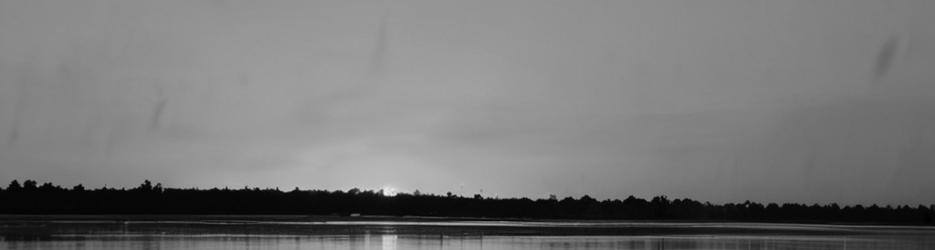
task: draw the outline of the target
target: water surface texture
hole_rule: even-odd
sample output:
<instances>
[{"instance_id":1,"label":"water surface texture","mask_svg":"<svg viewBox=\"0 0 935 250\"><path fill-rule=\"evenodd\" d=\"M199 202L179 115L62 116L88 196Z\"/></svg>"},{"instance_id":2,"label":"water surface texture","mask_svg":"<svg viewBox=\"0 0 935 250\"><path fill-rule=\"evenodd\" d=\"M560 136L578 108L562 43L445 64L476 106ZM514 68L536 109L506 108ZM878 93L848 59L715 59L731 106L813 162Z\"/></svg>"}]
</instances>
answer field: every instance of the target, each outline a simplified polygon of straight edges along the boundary
<instances>
[{"instance_id":1,"label":"water surface texture","mask_svg":"<svg viewBox=\"0 0 935 250\"><path fill-rule=\"evenodd\" d=\"M623 222L517 222L495 221L287 221L163 220L120 221L96 220L13 220L0 223L0 249L305 249L603 249L906 249L935 249L935 230L922 227L891 227L734 223L645 223Z\"/></svg>"}]
</instances>

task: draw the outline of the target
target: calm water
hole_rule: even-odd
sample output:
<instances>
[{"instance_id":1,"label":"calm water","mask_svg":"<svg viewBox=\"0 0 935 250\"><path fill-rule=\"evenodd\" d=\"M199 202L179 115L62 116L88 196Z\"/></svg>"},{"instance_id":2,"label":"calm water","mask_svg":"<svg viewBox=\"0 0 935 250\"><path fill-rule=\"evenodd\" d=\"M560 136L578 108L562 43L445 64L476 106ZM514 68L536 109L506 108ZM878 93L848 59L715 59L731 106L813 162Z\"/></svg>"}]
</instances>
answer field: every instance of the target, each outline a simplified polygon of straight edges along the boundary
<instances>
[{"instance_id":1,"label":"calm water","mask_svg":"<svg viewBox=\"0 0 935 250\"><path fill-rule=\"evenodd\" d=\"M263 222L173 221L0 221L0 249L300 249L595 249L935 249L935 231L924 228L868 227L842 227L764 224L646 223L552 223L510 222L346 222Z\"/></svg>"}]
</instances>

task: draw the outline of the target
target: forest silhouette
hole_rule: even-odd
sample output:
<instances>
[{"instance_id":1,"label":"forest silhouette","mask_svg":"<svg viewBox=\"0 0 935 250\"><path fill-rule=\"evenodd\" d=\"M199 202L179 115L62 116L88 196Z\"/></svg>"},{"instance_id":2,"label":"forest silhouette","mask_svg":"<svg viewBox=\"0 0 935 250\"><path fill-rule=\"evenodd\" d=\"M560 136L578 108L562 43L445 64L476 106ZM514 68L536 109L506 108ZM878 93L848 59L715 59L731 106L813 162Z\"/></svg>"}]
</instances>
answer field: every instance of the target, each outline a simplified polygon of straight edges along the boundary
<instances>
[{"instance_id":1,"label":"forest silhouette","mask_svg":"<svg viewBox=\"0 0 935 250\"><path fill-rule=\"evenodd\" d=\"M218 188L206 189L186 188L168 188L146 181L136 188L109 188L87 189L81 185L65 188L49 183L40 184L30 179L21 184L14 179L6 188L0 188L0 214L253 214L338 215L428 216L472 218L523 219L583 219L711 221L877 224L920 225L934 225L935 205L899 206L840 206L836 204L812 205L790 203L780 204L770 203L765 205L754 202L715 204L687 199L670 199L665 196L657 196L648 200L631 196L625 199L598 200L586 195L579 198L570 197L559 199L554 196L544 199L514 198L493 198L477 195L466 197L448 193L444 195L426 194L418 192L384 195L382 191L352 189L347 191L307 190L296 189L289 191L245 187L240 189Z\"/></svg>"}]
</instances>

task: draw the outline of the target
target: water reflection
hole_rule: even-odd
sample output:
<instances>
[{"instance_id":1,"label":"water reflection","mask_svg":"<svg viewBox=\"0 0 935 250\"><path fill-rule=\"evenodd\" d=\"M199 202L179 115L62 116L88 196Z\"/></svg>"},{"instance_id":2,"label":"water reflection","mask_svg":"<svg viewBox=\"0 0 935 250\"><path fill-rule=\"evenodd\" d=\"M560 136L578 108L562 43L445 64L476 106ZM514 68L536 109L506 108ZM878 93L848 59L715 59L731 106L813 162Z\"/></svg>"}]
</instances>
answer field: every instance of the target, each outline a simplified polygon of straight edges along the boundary
<instances>
[{"instance_id":1,"label":"water reflection","mask_svg":"<svg viewBox=\"0 0 935 250\"><path fill-rule=\"evenodd\" d=\"M395 250L396 248L396 242L397 236L395 235L382 235L381 237L382 241L382 245L381 250Z\"/></svg>"},{"instance_id":2,"label":"water reflection","mask_svg":"<svg viewBox=\"0 0 935 250\"><path fill-rule=\"evenodd\" d=\"M353 249L378 250L415 249L607 249L681 249L690 250L713 249L850 249L935 249L935 241L931 237L881 236L858 238L851 236L831 237L749 236L470 236L371 234L300 236L254 235L101 235L65 235L43 240L0 240L0 249L186 249Z\"/></svg>"}]
</instances>

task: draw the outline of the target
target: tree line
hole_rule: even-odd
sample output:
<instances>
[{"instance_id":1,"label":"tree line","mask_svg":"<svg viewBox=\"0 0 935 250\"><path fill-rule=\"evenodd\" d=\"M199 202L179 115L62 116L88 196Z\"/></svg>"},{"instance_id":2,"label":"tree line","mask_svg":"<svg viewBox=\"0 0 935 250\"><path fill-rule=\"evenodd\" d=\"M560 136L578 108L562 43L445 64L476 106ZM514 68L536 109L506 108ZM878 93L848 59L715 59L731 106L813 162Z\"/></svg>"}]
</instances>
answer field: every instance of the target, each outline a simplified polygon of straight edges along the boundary
<instances>
[{"instance_id":1,"label":"tree line","mask_svg":"<svg viewBox=\"0 0 935 250\"><path fill-rule=\"evenodd\" d=\"M586 195L579 198L567 197L560 200L554 196L544 199L514 198L493 198L476 195L470 197L448 194L400 193L392 196L384 195L382 191L351 189L346 191L308 190L295 189L290 191L244 187L239 189L219 188L206 189L188 188L168 188L146 181L136 188L109 188L87 189L81 185L65 188L49 183L40 184L30 179L21 184L14 179L6 188L0 188L0 213L5 214L242 214L369 215L536 219L583 219L662 220L782 222L824 223L898 224L905 225L935 225L935 205L899 206L840 206L836 204L762 204L754 202L715 204L687 199L670 199L665 196L657 196L648 200L631 196L623 200L615 199L598 200Z\"/></svg>"}]
</instances>

